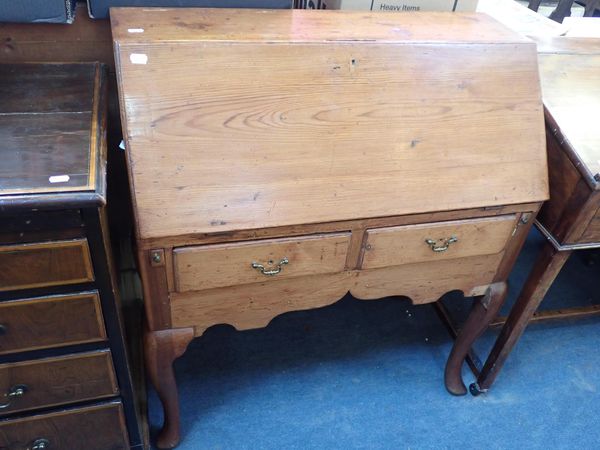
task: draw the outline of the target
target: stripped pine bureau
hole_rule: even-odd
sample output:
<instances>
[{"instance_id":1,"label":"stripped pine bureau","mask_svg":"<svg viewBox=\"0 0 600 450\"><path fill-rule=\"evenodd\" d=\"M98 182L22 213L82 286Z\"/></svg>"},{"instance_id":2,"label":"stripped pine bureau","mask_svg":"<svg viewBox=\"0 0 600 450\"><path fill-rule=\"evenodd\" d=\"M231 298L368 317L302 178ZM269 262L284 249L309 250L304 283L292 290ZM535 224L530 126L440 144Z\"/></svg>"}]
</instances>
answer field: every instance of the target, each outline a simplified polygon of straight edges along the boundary
<instances>
[{"instance_id":1,"label":"stripped pine bureau","mask_svg":"<svg viewBox=\"0 0 600 450\"><path fill-rule=\"evenodd\" d=\"M402 294L417 304L437 301L446 291L457 290L479 297L449 356L445 374L446 387L453 394L466 394L460 370L468 349L496 313L506 294L506 279L542 201L548 197L544 127L535 45L482 14L398 14L351 12L117 8L111 11L121 108L136 223L136 235L147 319L145 350L148 371L165 409L165 422L156 444L171 448L179 442L179 409L172 362L183 354L190 340L215 324L228 323L240 330L262 327L280 313L329 305L349 293L362 300Z\"/></svg>"},{"instance_id":2,"label":"stripped pine bureau","mask_svg":"<svg viewBox=\"0 0 600 450\"><path fill-rule=\"evenodd\" d=\"M143 449L143 445L127 357L108 234L106 203L106 69L98 63L68 64L31 64L0 64L0 450L108 450Z\"/></svg>"}]
</instances>

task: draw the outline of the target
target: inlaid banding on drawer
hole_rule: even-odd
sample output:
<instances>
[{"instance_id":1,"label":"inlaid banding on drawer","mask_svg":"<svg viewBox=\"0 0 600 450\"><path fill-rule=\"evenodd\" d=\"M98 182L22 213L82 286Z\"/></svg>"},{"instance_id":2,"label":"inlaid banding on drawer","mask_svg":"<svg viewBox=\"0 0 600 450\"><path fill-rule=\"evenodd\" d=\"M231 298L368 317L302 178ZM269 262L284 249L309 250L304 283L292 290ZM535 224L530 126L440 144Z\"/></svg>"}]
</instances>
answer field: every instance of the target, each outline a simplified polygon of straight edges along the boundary
<instances>
[{"instance_id":1,"label":"inlaid banding on drawer","mask_svg":"<svg viewBox=\"0 0 600 450\"><path fill-rule=\"evenodd\" d=\"M73 295L60 295L0 302L0 354L83 343L101 341L107 339L101 310L99 297L97 292L87 292Z\"/></svg>"},{"instance_id":2,"label":"inlaid banding on drawer","mask_svg":"<svg viewBox=\"0 0 600 450\"><path fill-rule=\"evenodd\" d=\"M53 450L70 450L74 449L97 450L125 450L130 448L126 430L122 404L117 401L103 404L65 410L15 419L0 421L0 449L33 449L36 442L47 441L46 448Z\"/></svg>"},{"instance_id":3,"label":"inlaid banding on drawer","mask_svg":"<svg viewBox=\"0 0 600 450\"><path fill-rule=\"evenodd\" d=\"M174 250L174 267L176 290L180 292L206 289L267 281L271 279L281 279L307 275L333 273L344 271L351 233L347 232L257 241L178 248Z\"/></svg>"},{"instance_id":4,"label":"inlaid banding on drawer","mask_svg":"<svg viewBox=\"0 0 600 450\"><path fill-rule=\"evenodd\" d=\"M362 265L362 269L369 269L423 262L444 260L474 256L496 254L503 250L513 231L516 224L517 215L507 215L474 219L391 227L367 230Z\"/></svg>"},{"instance_id":5,"label":"inlaid banding on drawer","mask_svg":"<svg viewBox=\"0 0 600 450\"><path fill-rule=\"evenodd\" d=\"M94 279L89 247L86 239L76 239L74 240L0 246L0 291L4 291L67 284L72 284L93 281Z\"/></svg>"},{"instance_id":6,"label":"inlaid banding on drawer","mask_svg":"<svg viewBox=\"0 0 600 450\"><path fill-rule=\"evenodd\" d=\"M110 351L97 351L93 352L0 365L0 403L4 407L0 410L0 414L9 413L100 398L110 397L118 394L118 390ZM5 395L15 391L21 385L23 391L17 395Z\"/></svg>"}]
</instances>

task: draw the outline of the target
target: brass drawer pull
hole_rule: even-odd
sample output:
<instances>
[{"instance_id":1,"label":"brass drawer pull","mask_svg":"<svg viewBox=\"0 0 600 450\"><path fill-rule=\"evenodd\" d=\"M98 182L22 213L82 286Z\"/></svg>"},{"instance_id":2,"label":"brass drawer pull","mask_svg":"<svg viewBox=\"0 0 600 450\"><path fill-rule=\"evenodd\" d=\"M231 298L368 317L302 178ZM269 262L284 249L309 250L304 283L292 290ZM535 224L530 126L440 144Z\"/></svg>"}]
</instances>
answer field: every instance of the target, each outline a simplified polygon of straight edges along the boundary
<instances>
[{"instance_id":1,"label":"brass drawer pull","mask_svg":"<svg viewBox=\"0 0 600 450\"><path fill-rule=\"evenodd\" d=\"M8 408L11 404L12 400L21 397L25 394L27 390L27 386L22 384L17 385L13 385L10 389L4 396L7 400L0 404L0 409Z\"/></svg>"},{"instance_id":2,"label":"brass drawer pull","mask_svg":"<svg viewBox=\"0 0 600 450\"><path fill-rule=\"evenodd\" d=\"M264 265L254 262L252 263L251 267L260 271L264 275L269 276L273 276L278 274L282 271L283 265L289 264L289 260L285 257L280 260L277 264L275 268L270 269L266 269ZM273 265L273 261L269 261L269 265Z\"/></svg>"},{"instance_id":3,"label":"brass drawer pull","mask_svg":"<svg viewBox=\"0 0 600 450\"><path fill-rule=\"evenodd\" d=\"M46 450L50 449L50 444L49 440L42 438L39 438L32 442L30 449L33 450Z\"/></svg>"},{"instance_id":4,"label":"brass drawer pull","mask_svg":"<svg viewBox=\"0 0 600 450\"><path fill-rule=\"evenodd\" d=\"M458 241L457 237L453 236L451 238L445 239L441 245L438 245L438 241L442 240L441 238L440 240L426 239L425 242L430 246L431 246L432 251L437 252L443 252L447 250L451 244L456 242Z\"/></svg>"}]
</instances>

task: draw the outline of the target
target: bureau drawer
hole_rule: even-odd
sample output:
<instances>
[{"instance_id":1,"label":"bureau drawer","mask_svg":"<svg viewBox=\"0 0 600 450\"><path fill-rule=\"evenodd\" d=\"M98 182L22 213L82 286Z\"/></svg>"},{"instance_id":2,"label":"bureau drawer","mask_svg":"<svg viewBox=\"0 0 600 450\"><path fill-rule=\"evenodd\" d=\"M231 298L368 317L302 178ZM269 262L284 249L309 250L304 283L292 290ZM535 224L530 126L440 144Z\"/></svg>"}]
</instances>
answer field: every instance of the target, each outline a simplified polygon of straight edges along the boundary
<instances>
[{"instance_id":1,"label":"bureau drawer","mask_svg":"<svg viewBox=\"0 0 600 450\"><path fill-rule=\"evenodd\" d=\"M0 354L12 352L29 350L105 340L106 334L101 311L99 295L95 292L70 295L62 295L0 302Z\"/></svg>"},{"instance_id":2,"label":"bureau drawer","mask_svg":"<svg viewBox=\"0 0 600 450\"><path fill-rule=\"evenodd\" d=\"M0 414L58 405L113 396L119 394L110 352L106 350L14 363L0 364Z\"/></svg>"},{"instance_id":3,"label":"bureau drawer","mask_svg":"<svg viewBox=\"0 0 600 450\"><path fill-rule=\"evenodd\" d=\"M517 215L507 215L483 218L392 227L367 230L362 263L361 268L366 269L377 268L423 262L496 254L503 250L516 225Z\"/></svg>"},{"instance_id":4,"label":"bureau drawer","mask_svg":"<svg viewBox=\"0 0 600 450\"><path fill-rule=\"evenodd\" d=\"M88 244L86 239L78 239L74 240L0 246L0 291L79 283L93 281L94 277Z\"/></svg>"},{"instance_id":5,"label":"bureau drawer","mask_svg":"<svg viewBox=\"0 0 600 450\"><path fill-rule=\"evenodd\" d=\"M181 292L252 283L265 281L272 278L279 279L308 275L340 272L344 271L350 238L350 233L333 233L328 234L237 243L222 244L179 248L174 250L174 267L176 290Z\"/></svg>"},{"instance_id":6,"label":"bureau drawer","mask_svg":"<svg viewBox=\"0 0 600 450\"><path fill-rule=\"evenodd\" d=\"M29 450L41 442L46 441L46 449L53 450L123 450L129 448L121 402L111 402L111 403L71 409L22 418L0 421L0 449L13 450Z\"/></svg>"}]
</instances>

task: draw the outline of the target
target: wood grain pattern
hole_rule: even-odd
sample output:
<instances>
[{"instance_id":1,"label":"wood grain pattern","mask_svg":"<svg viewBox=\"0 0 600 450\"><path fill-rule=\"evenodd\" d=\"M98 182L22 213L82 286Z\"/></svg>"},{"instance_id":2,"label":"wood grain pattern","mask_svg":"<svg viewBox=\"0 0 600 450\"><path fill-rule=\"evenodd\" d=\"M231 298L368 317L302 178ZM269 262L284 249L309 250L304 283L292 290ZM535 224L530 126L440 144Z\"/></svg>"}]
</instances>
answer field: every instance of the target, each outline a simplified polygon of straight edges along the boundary
<instances>
[{"instance_id":1,"label":"wood grain pattern","mask_svg":"<svg viewBox=\"0 0 600 450\"><path fill-rule=\"evenodd\" d=\"M485 15L468 13L439 13L433 12L399 15L395 13L381 12L373 13L362 11L336 11L332 14L327 11L226 9L154 8L112 8L110 13L114 41L121 43L132 44L152 42L197 41L291 42L360 41L378 41L396 43L420 41L465 43L526 42L526 40ZM142 28L144 33L129 33L129 28Z\"/></svg>"},{"instance_id":2,"label":"wood grain pattern","mask_svg":"<svg viewBox=\"0 0 600 450\"><path fill-rule=\"evenodd\" d=\"M458 210L373 218L362 218L353 220L308 224L301 224L279 227L235 231L181 235L153 239L139 240L138 245L140 249L168 248L192 245L201 245L225 242L236 242L260 239L288 237L353 230L359 231L362 239L362 233L367 229L416 224L427 222L436 222L462 219L466 217L470 218L487 217L533 211L539 209L539 203L525 203L527 204L506 205ZM356 248L352 248L350 252L360 251L360 245ZM354 254L356 264L358 255Z\"/></svg>"},{"instance_id":3,"label":"wood grain pattern","mask_svg":"<svg viewBox=\"0 0 600 450\"><path fill-rule=\"evenodd\" d=\"M538 220L551 232L555 233L555 228L559 226L560 221L567 209L569 201L573 196L578 185L581 179L581 175L575 163L571 161L560 145L551 128L547 128L547 150L549 166L550 200L544 203L538 216Z\"/></svg>"},{"instance_id":4,"label":"wood grain pattern","mask_svg":"<svg viewBox=\"0 0 600 450\"><path fill-rule=\"evenodd\" d=\"M540 201L548 197L542 113L534 46L526 43L446 45L413 38L412 45L351 41L358 38L359 29L330 43L272 44L192 41L136 44L117 41L122 103L139 237L145 239L178 235L221 232L354 219L358 210L364 218ZM148 64L131 64L132 53L147 54ZM168 142L170 152L161 151ZM277 75L271 70L276 61Z\"/></svg>"},{"instance_id":5,"label":"wood grain pattern","mask_svg":"<svg viewBox=\"0 0 600 450\"><path fill-rule=\"evenodd\" d=\"M35 440L42 438L49 440L50 449L65 450L79 449L94 450L124 450L129 449L128 439L124 421L122 405L119 401L105 404L97 405L2 421L0 421L0 448L11 450L30 449Z\"/></svg>"},{"instance_id":6,"label":"wood grain pattern","mask_svg":"<svg viewBox=\"0 0 600 450\"><path fill-rule=\"evenodd\" d=\"M116 380L110 351L98 351L51 358L47 358L16 363L0 364L0 392L9 392L12 386L22 384L27 386L25 393L20 397L12 399L10 404L7 408L0 410L0 415L33 409L114 396L119 392Z\"/></svg>"},{"instance_id":7,"label":"wood grain pattern","mask_svg":"<svg viewBox=\"0 0 600 450\"><path fill-rule=\"evenodd\" d=\"M579 240L579 242L600 242L600 208L596 213L592 220L591 220L583 234Z\"/></svg>"},{"instance_id":8,"label":"wood grain pattern","mask_svg":"<svg viewBox=\"0 0 600 450\"><path fill-rule=\"evenodd\" d=\"M414 225L367 230L367 234L363 259L361 268L368 269L421 262L446 260L472 256L493 254L502 252L516 225L516 215L498 217ZM437 247L442 246L453 236L458 241L448 245L448 249L442 252L434 252L431 245L425 242L429 239L435 241Z\"/></svg>"},{"instance_id":9,"label":"wood grain pattern","mask_svg":"<svg viewBox=\"0 0 600 450\"><path fill-rule=\"evenodd\" d=\"M333 303L340 299L348 292L360 299L375 299L395 295L408 296L414 304L431 303L450 290L463 290L466 295L481 295L492 280L503 255L499 254L446 261L432 262L370 270L344 272L337 274L304 277L220 288L199 292L171 293L171 314L173 327L194 327L196 336L200 336L210 326L222 323L230 324L239 330L264 327L275 317L285 312L322 307Z\"/></svg>"},{"instance_id":10,"label":"wood grain pattern","mask_svg":"<svg viewBox=\"0 0 600 450\"><path fill-rule=\"evenodd\" d=\"M88 342L101 341L107 339L99 299L97 292L79 294L51 296L0 302L0 324L3 328L3 332L0 338L0 354L21 351L62 346Z\"/></svg>"},{"instance_id":11,"label":"wood grain pattern","mask_svg":"<svg viewBox=\"0 0 600 450\"><path fill-rule=\"evenodd\" d=\"M77 239L69 241L59 241L40 243L0 246L0 291L4 291L45 286L52 286L62 284L70 284L93 281L94 277L91 261L89 247L86 239Z\"/></svg>"},{"instance_id":12,"label":"wood grain pattern","mask_svg":"<svg viewBox=\"0 0 600 450\"><path fill-rule=\"evenodd\" d=\"M284 279L306 275L340 272L344 270L350 239L350 233L335 233L337 234L309 236L239 243L180 248L174 250L174 267L176 279L176 291L181 292L206 289L265 281L270 279L252 267L253 261L261 264L268 270L276 269L278 264L285 257L290 263L281 266L281 272L271 277L271 279Z\"/></svg>"},{"instance_id":13,"label":"wood grain pattern","mask_svg":"<svg viewBox=\"0 0 600 450\"><path fill-rule=\"evenodd\" d=\"M93 20L89 18L86 3L76 4L75 19L71 25L39 23L0 23L0 51L2 55L2 60L8 62L57 62L57 61L78 63L83 62L95 62L99 61L110 66L114 71L114 62L111 39L110 21L106 20Z\"/></svg>"},{"instance_id":14,"label":"wood grain pattern","mask_svg":"<svg viewBox=\"0 0 600 450\"><path fill-rule=\"evenodd\" d=\"M559 126L562 133L572 146L591 175L600 174L600 130L597 119L600 115L600 82L598 82L598 73L600 73L600 54L595 55L563 54L539 54L540 76L545 107Z\"/></svg>"}]
</instances>

